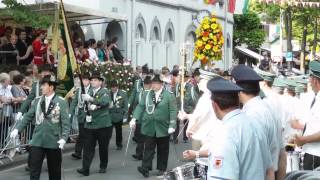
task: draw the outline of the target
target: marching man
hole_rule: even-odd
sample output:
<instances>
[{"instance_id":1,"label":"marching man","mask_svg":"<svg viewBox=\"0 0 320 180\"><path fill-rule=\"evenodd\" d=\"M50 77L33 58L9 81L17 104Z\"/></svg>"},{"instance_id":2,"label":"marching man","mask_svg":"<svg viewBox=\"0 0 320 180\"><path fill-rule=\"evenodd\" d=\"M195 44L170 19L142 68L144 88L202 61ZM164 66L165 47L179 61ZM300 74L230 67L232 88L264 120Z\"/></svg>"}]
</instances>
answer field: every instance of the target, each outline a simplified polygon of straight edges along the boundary
<instances>
[{"instance_id":1,"label":"marching man","mask_svg":"<svg viewBox=\"0 0 320 180\"><path fill-rule=\"evenodd\" d=\"M17 128L12 131L11 138L15 138L31 121L35 119L35 129L32 138L30 156L30 180L39 180L43 161L45 157L47 157L48 171L50 180L61 180L61 170L62 156L61 152L68 138L70 127L70 123L68 113L68 106L65 100L55 94L55 91L57 84L56 80L54 76L49 75L44 77L41 83L42 96L35 99L34 105L31 108L24 116L22 120L18 123Z\"/></svg>"},{"instance_id":2,"label":"marching man","mask_svg":"<svg viewBox=\"0 0 320 180\"><path fill-rule=\"evenodd\" d=\"M138 171L145 177L149 177L149 171L152 170L152 162L155 152L155 148L157 148L157 162L158 176L163 175L167 168L169 153L169 140L170 134L174 133L176 127L177 107L176 103L176 99L173 94L163 88L163 82L160 78L160 75L157 74L152 80L152 91L148 91L146 95L141 100L135 110L133 116L133 118L130 123L130 127L134 128L136 124L136 119L141 119L141 133L145 136L144 138L145 148L142 161L142 166L138 167Z\"/></svg>"}]
</instances>

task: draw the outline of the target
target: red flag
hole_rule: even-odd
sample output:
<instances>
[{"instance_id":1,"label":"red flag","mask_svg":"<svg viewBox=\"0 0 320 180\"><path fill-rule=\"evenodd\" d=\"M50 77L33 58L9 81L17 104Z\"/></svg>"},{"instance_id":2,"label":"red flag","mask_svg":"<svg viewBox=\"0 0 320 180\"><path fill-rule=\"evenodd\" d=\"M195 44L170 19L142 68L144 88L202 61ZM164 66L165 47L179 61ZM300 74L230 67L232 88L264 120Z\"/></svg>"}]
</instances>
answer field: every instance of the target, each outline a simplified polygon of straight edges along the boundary
<instances>
[{"instance_id":1,"label":"red flag","mask_svg":"<svg viewBox=\"0 0 320 180\"><path fill-rule=\"evenodd\" d=\"M228 10L230 13L234 13L236 5L236 0L229 0L229 5Z\"/></svg>"}]
</instances>

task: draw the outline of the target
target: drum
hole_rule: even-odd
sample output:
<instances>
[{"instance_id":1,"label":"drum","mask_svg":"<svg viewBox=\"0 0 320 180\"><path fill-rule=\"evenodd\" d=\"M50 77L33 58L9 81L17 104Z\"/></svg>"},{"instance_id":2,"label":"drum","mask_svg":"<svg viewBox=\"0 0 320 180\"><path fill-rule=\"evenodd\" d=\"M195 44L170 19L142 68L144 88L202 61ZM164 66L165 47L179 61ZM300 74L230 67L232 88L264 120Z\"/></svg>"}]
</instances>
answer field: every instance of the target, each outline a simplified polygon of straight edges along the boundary
<instances>
[{"instance_id":1,"label":"drum","mask_svg":"<svg viewBox=\"0 0 320 180\"><path fill-rule=\"evenodd\" d=\"M205 180L207 176L207 174L208 166L204 164L200 163L195 163L194 172L194 176L195 178L199 178Z\"/></svg>"},{"instance_id":2,"label":"drum","mask_svg":"<svg viewBox=\"0 0 320 180\"><path fill-rule=\"evenodd\" d=\"M187 163L187 164L180 166L179 166L175 168L171 171L164 174L164 179L167 180L187 180L194 179L194 174L195 163Z\"/></svg>"},{"instance_id":3,"label":"drum","mask_svg":"<svg viewBox=\"0 0 320 180\"><path fill-rule=\"evenodd\" d=\"M295 151L291 151L293 152L288 152L287 155L287 166L286 170L287 174L289 172L300 170L300 153Z\"/></svg>"}]
</instances>

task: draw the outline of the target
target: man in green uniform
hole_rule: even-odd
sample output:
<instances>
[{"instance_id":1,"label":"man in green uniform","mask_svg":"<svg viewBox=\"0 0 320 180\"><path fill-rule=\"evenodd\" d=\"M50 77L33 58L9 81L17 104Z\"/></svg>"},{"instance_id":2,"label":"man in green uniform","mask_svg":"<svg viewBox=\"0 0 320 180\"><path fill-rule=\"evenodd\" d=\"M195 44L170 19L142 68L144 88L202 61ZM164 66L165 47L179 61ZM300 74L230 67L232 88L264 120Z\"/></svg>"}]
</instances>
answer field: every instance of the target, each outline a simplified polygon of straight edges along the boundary
<instances>
[{"instance_id":1,"label":"man in green uniform","mask_svg":"<svg viewBox=\"0 0 320 180\"><path fill-rule=\"evenodd\" d=\"M143 82L145 78L149 73L149 69L147 64L145 64L142 68L142 72L143 73L139 74L139 79L136 80L134 84L133 89L129 98L128 102L128 106L129 110L128 111L128 115L130 116L132 112L133 112L136 107L138 103L140 92L142 92L144 88ZM136 128L134 135L133 140L137 142L140 140L136 138L139 137L139 133ZM137 122L139 122L138 120Z\"/></svg>"},{"instance_id":2,"label":"man in green uniform","mask_svg":"<svg viewBox=\"0 0 320 180\"><path fill-rule=\"evenodd\" d=\"M85 176L89 176L90 172L90 167L94 156L96 143L98 140L99 148L100 164L100 168L99 173L106 173L106 169L108 164L108 149L109 143L112 133L112 126L111 117L109 111L109 106L111 102L110 94L108 90L102 86L104 80L98 72L92 75L90 79L91 87L87 94L81 94L84 101L88 102L90 116L86 115L85 130L85 142L84 147L82 168L77 170L77 172Z\"/></svg>"},{"instance_id":3,"label":"man in green uniform","mask_svg":"<svg viewBox=\"0 0 320 180\"><path fill-rule=\"evenodd\" d=\"M117 150L121 150L123 146L122 143L122 125L127 121L128 105L127 107L128 101L128 99L126 91L119 89L119 86L116 80L112 80L114 81L111 81L111 91L110 95L112 100L110 112L113 127L115 128L116 134L116 142Z\"/></svg>"},{"instance_id":4,"label":"man in green uniform","mask_svg":"<svg viewBox=\"0 0 320 180\"><path fill-rule=\"evenodd\" d=\"M191 81L190 75L186 70L185 75L185 81L183 85L184 89L184 93L183 108L184 112L191 114L195 108L196 105L200 96L200 92L196 85ZM180 111L181 107L181 92L180 87L181 89L181 83L177 84L176 92L175 93L177 98L178 108ZM183 120L184 125L183 130L183 138L184 142L187 142L188 139L186 135L187 124L187 120ZM177 143L178 141L177 136L179 135L180 127L179 125L180 121L177 121L177 126L176 130L174 134L174 143Z\"/></svg>"},{"instance_id":5,"label":"man in green uniform","mask_svg":"<svg viewBox=\"0 0 320 180\"><path fill-rule=\"evenodd\" d=\"M17 120L21 119L23 114L27 112L30 109L33 102L36 98L41 96L42 94L40 87L41 85L40 80L41 82L42 78L48 75L54 75L53 69L52 69L51 65L47 64L45 64L39 68L40 75L39 80L34 81L32 85L32 88L30 93L25 101L23 101L17 114L16 117ZM29 165L30 167L30 156L29 154L27 164L26 171L29 171L30 170ZM33 132L35 126L35 122L33 121L31 121L32 125L31 126L31 134L32 136Z\"/></svg>"},{"instance_id":6,"label":"man in green uniform","mask_svg":"<svg viewBox=\"0 0 320 180\"><path fill-rule=\"evenodd\" d=\"M166 172L169 153L169 140L170 134L174 133L176 127L177 107L175 96L170 92L163 88L163 82L160 78L158 73L152 80L152 91L147 92L145 96L140 102L134 112L133 118L130 124L131 128L134 128L136 119L141 119L141 132L144 136L145 144L145 148L143 157L142 162L142 166L138 167L138 171L145 177L149 177L149 172L152 168L152 162L155 152L155 148L157 148L157 169L159 170L158 175L163 175L165 170Z\"/></svg>"},{"instance_id":7,"label":"man in green uniform","mask_svg":"<svg viewBox=\"0 0 320 180\"><path fill-rule=\"evenodd\" d=\"M137 119L136 121L136 125L135 130L137 132L136 136L137 144L136 149L136 153L132 155L133 158L137 160L142 160L144 148L144 141L143 136L141 133L141 119ZM146 76L144 80L144 90L140 92L138 102L140 103L141 100L144 99L145 95L151 90L152 84L151 78L150 76Z\"/></svg>"},{"instance_id":8,"label":"man in green uniform","mask_svg":"<svg viewBox=\"0 0 320 180\"><path fill-rule=\"evenodd\" d=\"M61 180L61 168L62 156L61 152L68 138L70 127L70 123L68 113L68 106L66 101L62 98L56 95L55 91L57 84L54 76L48 75L50 76L45 76L41 82L41 91L43 95L35 99L34 104L28 112L24 116L22 120L18 124L16 129L11 134L12 138L16 137L31 121L35 120L35 129L31 140L30 163L30 180L39 180L43 161L45 157L47 157L47 161L49 177L50 180Z\"/></svg>"},{"instance_id":9,"label":"man in green uniform","mask_svg":"<svg viewBox=\"0 0 320 180\"><path fill-rule=\"evenodd\" d=\"M85 135L84 126L86 115L85 104L81 96L81 90L82 92L81 86L75 90L75 94L72 99L71 103L70 108L71 119L74 121L77 120L78 124L78 129L79 131L78 138L75 145L75 151L76 152L72 153L72 157L76 159L81 159L82 157L82 153L85 139ZM90 88L90 79L89 81L90 76L89 74L85 74L81 76L82 78L82 82L84 86L85 90L85 93L89 93L88 92ZM76 79L79 76L75 76Z\"/></svg>"}]
</instances>

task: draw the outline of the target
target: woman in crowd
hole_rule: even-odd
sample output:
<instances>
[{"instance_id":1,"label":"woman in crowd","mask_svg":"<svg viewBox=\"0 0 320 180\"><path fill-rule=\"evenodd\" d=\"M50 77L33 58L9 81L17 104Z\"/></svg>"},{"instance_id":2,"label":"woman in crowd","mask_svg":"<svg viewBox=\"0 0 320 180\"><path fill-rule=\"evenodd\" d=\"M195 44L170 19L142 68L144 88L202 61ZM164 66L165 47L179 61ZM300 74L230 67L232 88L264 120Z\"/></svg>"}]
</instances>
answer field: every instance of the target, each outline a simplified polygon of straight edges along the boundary
<instances>
[{"instance_id":1,"label":"woman in crowd","mask_svg":"<svg viewBox=\"0 0 320 180\"><path fill-rule=\"evenodd\" d=\"M99 61L100 62L104 62L106 58L106 56L105 51L103 47L104 45L103 41L98 41L97 46L97 53Z\"/></svg>"},{"instance_id":2,"label":"woman in crowd","mask_svg":"<svg viewBox=\"0 0 320 180\"><path fill-rule=\"evenodd\" d=\"M79 52L81 52L81 61L84 62L88 59L89 59L90 55L89 57L89 51L88 51L90 43L90 41L86 41L85 40L84 45L83 49Z\"/></svg>"},{"instance_id":3,"label":"woman in crowd","mask_svg":"<svg viewBox=\"0 0 320 180\"><path fill-rule=\"evenodd\" d=\"M105 49L106 53L106 57L107 61L112 62L116 61L114 59L114 58L112 50L113 46L114 45L110 42L112 41L107 41L106 48Z\"/></svg>"}]
</instances>

